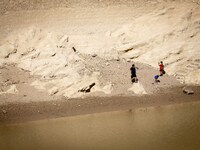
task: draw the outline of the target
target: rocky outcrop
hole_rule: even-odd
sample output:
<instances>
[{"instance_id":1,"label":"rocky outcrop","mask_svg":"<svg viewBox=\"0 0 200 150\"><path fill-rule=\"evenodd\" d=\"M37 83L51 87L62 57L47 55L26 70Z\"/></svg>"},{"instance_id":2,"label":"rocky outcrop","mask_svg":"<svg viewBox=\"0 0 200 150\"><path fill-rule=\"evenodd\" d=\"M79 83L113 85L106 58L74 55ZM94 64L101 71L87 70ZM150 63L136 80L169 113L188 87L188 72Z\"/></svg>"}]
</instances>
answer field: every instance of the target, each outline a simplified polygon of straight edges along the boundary
<instances>
[{"instance_id":1,"label":"rocky outcrop","mask_svg":"<svg viewBox=\"0 0 200 150\"><path fill-rule=\"evenodd\" d=\"M157 0L133 1L129 0L125 1L110 1L93 2L89 0L78 3L81 7L65 8L76 4L71 1L47 1L39 1L33 5L29 5L34 1L1 1L0 7L5 7L3 15L1 15L0 33L0 66L7 64L14 64L24 70L29 71L32 76L38 76L37 80L33 81L31 85L39 89L48 91L50 95L63 95L67 97L78 97L83 92L78 92L82 87L86 87L92 83L96 83L90 92L118 93L123 93L129 89L129 66L132 61L156 68L160 60L164 61L165 69L167 74L175 77L182 83L200 85L199 53L200 33L200 10L199 1L171 1ZM140 82L146 90L142 93L151 92L151 85L145 83L152 82L143 77ZM168 80L175 81L167 75L165 84L170 85L174 84ZM153 78L153 71L151 72L142 72L146 75L150 74L149 79ZM125 78L118 77L122 74ZM103 7L95 7L100 5Z\"/></svg>"}]
</instances>

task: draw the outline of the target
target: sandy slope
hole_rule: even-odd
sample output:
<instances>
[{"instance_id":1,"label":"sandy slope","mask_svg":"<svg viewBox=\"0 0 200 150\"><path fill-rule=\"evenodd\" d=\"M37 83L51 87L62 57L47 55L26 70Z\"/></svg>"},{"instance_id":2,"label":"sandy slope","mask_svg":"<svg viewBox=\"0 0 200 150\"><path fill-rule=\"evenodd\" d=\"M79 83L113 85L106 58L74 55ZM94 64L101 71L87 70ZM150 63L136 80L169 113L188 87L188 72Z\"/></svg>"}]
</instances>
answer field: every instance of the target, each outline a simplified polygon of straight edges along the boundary
<instances>
[{"instance_id":1,"label":"sandy slope","mask_svg":"<svg viewBox=\"0 0 200 150\"><path fill-rule=\"evenodd\" d=\"M96 84L91 90L90 93L86 93L78 92L84 86L77 82L66 89L58 88L58 92L52 93L51 89L56 86L60 87L61 85L66 86L67 82L61 78L55 77L51 79L43 79L39 76L33 76L29 74L31 73L17 68L14 66L5 66L0 69L1 74L1 78L0 90L1 88L0 97L0 105L8 103L19 102L27 102L50 101L56 99L62 99L62 95L69 97L77 97L81 96L85 97L90 96L132 96L145 93L152 94L156 92L161 88L171 88L176 86L180 86L180 84L175 78L168 75L163 75L165 76L159 78L161 82L155 84L153 79L154 75L158 73L158 70L146 65L136 63L137 69L137 74L139 82L132 85L130 78L130 71L129 69L133 63L124 61L110 61L99 58L93 57L84 64L87 68L91 68L89 74L96 71L99 71L99 75L97 79ZM94 82L93 78L85 80L85 86ZM85 72L83 68L79 73L81 74ZM71 96L69 92L74 93ZM71 88L75 88L72 91ZM33 84L37 84L34 86Z\"/></svg>"},{"instance_id":2,"label":"sandy slope","mask_svg":"<svg viewBox=\"0 0 200 150\"><path fill-rule=\"evenodd\" d=\"M127 61L137 62L138 68L138 75L145 92L150 93L154 92L157 87L167 87L179 85L173 76L175 76L180 82L190 84L200 84L200 52L199 48L200 38L200 11L198 1L151 1L104 1L100 2L92 1L77 1L77 3L72 3L72 1L50 1L20 1L16 2L12 1L2 1L0 7L4 8L0 17L0 64L2 67L6 64L14 64L18 67L29 71L31 75L31 81L28 85L47 92L51 95L63 95L67 97L75 97L84 95L77 91L95 82L95 86L91 89L94 95L101 92L108 94L121 95L132 94L128 90L132 85L130 84L129 69L132 63ZM157 73L157 63L162 60L164 61L166 71L170 76L163 77L159 85L152 84L153 77ZM141 86L137 86L134 88L141 88ZM1 78L6 78L3 74ZM7 90L3 88L3 93Z\"/></svg>"}]
</instances>

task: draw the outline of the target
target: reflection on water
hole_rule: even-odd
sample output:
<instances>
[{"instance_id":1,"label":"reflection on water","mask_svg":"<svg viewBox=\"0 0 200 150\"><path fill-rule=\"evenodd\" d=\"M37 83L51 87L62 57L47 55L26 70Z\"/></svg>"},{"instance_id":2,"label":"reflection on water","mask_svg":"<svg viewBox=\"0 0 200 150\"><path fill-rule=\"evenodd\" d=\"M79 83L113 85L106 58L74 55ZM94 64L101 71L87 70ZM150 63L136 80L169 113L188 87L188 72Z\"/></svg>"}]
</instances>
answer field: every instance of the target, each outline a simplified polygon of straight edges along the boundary
<instances>
[{"instance_id":1,"label":"reflection on water","mask_svg":"<svg viewBox=\"0 0 200 150\"><path fill-rule=\"evenodd\" d=\"M200 150L200 103L188 103L190 104L185 104L170 106L165 106L153 108L141 109L118 112L95 114L48 120L39 121L22 124L0 126L0 150L13 150L17 149L21 150L42 149L65 149L74 150L78 149L95 150L100 149L107 150L130 150L128 149L135 150Z\"/></svg>"}]
</instances>

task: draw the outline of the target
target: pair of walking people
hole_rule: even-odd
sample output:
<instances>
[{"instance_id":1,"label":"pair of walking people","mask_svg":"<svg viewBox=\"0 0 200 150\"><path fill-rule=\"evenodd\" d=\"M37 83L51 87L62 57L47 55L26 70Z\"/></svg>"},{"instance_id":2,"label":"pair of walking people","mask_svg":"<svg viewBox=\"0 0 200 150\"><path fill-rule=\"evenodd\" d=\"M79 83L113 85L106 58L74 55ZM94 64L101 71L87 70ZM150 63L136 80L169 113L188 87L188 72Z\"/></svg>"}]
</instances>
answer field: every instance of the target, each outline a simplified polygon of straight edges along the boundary
<instances>
[{"instance_id":1,"label":"pair of walking people","mask_svg":"<svg viewBox=\"0 0 200 150\"><path fill-rule=\"evenodd\" d=\"M134 64L133 64L131 68L130 67L131 75L131 79L132 83L138 82L138 79L136 73L136 68ZM161 82L158 80L159 76L163 76L163 74L165 74L163 62L161 61L159 64L158 62L160 75L156 75L154 76L155 82Z\"/></svg>"}]
</instances>

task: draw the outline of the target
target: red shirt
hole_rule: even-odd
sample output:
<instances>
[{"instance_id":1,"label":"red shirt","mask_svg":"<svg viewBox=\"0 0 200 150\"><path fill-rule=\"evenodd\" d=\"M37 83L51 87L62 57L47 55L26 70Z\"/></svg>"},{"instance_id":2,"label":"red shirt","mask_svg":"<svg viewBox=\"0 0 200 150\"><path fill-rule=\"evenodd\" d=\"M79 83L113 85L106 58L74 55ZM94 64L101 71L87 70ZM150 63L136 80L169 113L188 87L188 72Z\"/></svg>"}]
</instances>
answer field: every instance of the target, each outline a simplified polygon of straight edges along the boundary
<instances>
[{"instance_id":1,"label":"red shirt","mask_svg":"<svg viewBox=\"0 0 200 150\"><path fill-rule=\"evenodd\" d=\"M160 63L159 65L160 69L161 72L163 69L163 64Z\"/></svg>"}]
</instances>

